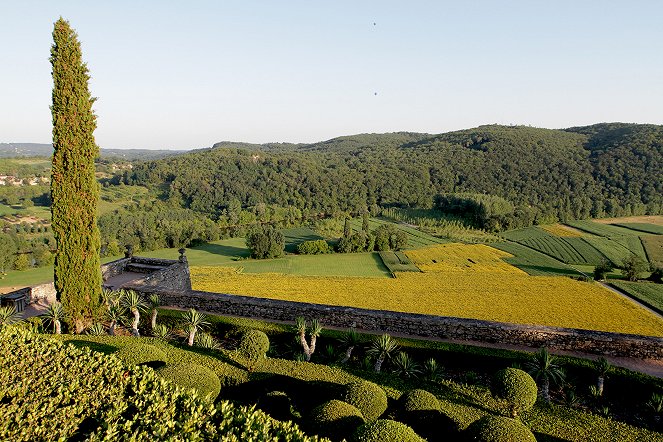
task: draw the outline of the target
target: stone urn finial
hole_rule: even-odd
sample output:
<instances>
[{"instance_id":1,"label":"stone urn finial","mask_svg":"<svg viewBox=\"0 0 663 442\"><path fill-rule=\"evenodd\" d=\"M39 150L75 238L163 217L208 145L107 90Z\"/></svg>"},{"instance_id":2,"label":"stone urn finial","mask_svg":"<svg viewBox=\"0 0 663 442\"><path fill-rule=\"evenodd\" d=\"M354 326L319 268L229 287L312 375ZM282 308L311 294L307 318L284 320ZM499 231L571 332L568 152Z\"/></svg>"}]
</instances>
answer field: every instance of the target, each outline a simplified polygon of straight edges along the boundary
<instances>
[{"instance_id":1,"label":"stone urn finial","mask_svg":"<svg viewBox=\"0 0 663 442\"><path fill-rule=\"evenodd\" d=\"M187 259L185 255L186 250L185 248L181 248L178 250L180 254L179 258L179 262L183 262L182 263L187 261Z\"/></svg>"},{"instance_id":2,"label":"stone urn finial","mask_svg":"<svg viewBox=\"0 0 663 442\"><path fill-rule=\"evenodd\" d=\"M129 244L124 247L126 247L125 254L125 258L132 258L133 256L133 245Z\"/></svg>"}]
</instances>

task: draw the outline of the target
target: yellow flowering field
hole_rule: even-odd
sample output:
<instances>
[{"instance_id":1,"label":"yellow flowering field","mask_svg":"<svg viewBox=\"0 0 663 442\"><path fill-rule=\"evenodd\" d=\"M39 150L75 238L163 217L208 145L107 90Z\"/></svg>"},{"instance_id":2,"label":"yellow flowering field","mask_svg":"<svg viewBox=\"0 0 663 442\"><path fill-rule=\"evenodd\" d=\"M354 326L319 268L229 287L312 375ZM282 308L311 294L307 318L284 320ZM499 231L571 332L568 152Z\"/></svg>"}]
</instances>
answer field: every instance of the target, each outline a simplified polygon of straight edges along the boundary
<instances>
[{"instance_id":1,"label":"yellow flowering field","mask_svg":"<svg viewBox=\"0 0 663 442\"><path fill-rule=\"evenodd\" d=\"M551 225L541 226L542 229L553 235L560 237L579 237L583 236L582 232L574 228L560 224L553 224Z\"/></svg>"},{"instance_id":2,"label":"yellow flowering field","mask_svg":"<svg viewBox=\"0 0 663 442\"><path fill-rule=\"evenodd\" d=\"M663 336L663 320L626 299L596 284L576 281L566 277L531 276L505 263L499 264L499 258L510 255L486 246L468 245L440 245L406 253L423 268L424 273L399 273L396 278L299 276L270 273L254 274L240 273L231 267L205 266L191 267L192 287L198 290L314 303L479 319L513 323L546 325L658 336ZM462 258L478 263L466 268Z\"/></svg>"}]
</instances>

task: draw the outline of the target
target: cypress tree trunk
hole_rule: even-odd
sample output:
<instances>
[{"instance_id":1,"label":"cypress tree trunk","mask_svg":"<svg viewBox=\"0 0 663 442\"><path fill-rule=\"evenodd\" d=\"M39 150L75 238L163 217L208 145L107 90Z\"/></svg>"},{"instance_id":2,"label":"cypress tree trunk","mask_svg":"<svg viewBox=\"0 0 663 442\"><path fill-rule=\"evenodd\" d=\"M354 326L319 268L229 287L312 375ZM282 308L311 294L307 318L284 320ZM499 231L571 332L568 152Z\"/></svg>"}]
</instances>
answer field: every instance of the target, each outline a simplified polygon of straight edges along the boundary
<instances>
[{"instance_id":1,"label":"cypress tree trunk","mask_svg":"<svg viewBox=\"0 0 663 442\"><path fill-rule=\"evenodd\" d=\"M54 150L52 163L51 194L52 227L57 246L54 267L54 282L58 297L67 313L67 320L71 329L79 333L101 313L100 235L97 225L97 208L99 189L95 176L94 160L98 153L93 134L96 127L96 117L92 110L93 99L88 89L89 76L87 66L83 63L80 45L76 34L65 20L61 18L54 25L51 55L53 84L52 102L53 142Z\"/></svg>"}]
</instances>

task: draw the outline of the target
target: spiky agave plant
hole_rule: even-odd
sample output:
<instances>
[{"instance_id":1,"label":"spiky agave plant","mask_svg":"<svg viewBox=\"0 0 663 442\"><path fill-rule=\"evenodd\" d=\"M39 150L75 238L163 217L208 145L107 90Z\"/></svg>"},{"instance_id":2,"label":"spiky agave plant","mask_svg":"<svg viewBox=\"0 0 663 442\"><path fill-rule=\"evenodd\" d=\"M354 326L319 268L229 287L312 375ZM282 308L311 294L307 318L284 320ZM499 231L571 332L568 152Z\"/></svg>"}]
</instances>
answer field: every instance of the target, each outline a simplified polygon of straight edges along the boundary
<instances>
[{"instance_id":1,"label":"spiky agave plant","mask_svg":"<svg viewBox=\"0 0 663 442\"><path fill-rule=\"evenodd\" d=\"M209 325L206 315L192 308L182 314L182 325L184 329L188 334L188 338L187 342L189 346L193 346L196 333Z\"/></svg>"},{"instance_id":2,"label":"spiky agave plant","mask_svg":"<svg viewBox=\"0 0 663 442\"><path fill-rule=\"evenodd\" d=\"M551 384L559 384L564 380L565 374L563 370L557 363L557 358L549 354L547 349L544 347L532 356L531 360L525 363L526 371L538 382L540 382L540 393L542 398L546 403L550 402L549 388Z\"/></svg>"},{"instance_id":3,"label":"spiky agave plant","mask_svg":"<svg viewBox=\"0 0 663 442\"><path fill-rule=\"evenodd\" d=\"M108 332L110 336L115 336L115 332L117 325L123 322L125 318L126 313L126 309L123 307L118 305L114 305L108 309L106 313L106 317L109 321L109 328Z\"/></svg>"},{"instance_id":4,"label":"spiky agave plant","mask_svg":"<svg viewBox=\"0 0 663 442\"><path fill-rule=\"evenodd\" d=\"M21 321L21 317L20 313L17 313L14 306L6 306L4 307L0 307L0 328L4 327L5 325L9 325L17 323Z\"/></svg>"},{"instance_id":5,"label":"spiky agave plant","mask_svg":"<svg viewBox=\"0 0 663 442\"><path fill-rule=\"evenodd\" d=\"M397 355L392 361L393 368L392 371L394 374L402 378L407 379L417 378L421 371L418 364L412 359L411 359L407 353L401 351Z\"/></svg>"},{"instance_id":6,"label":"spiky agave plant","mask_svg":"<svg viewBox=\"0 0 663 442\"><path fill-rule=\"evenodd\" d=\"M203 332L199 332L201 333L196 334L194 341L196 347L199 347L205 349L211 349L215 350L220 348L219 344L210 334Z\"/></svg>"},{"instance_id":7,"label":"spiky agave plant","mask_svg":"<svg viewBox=\"0 0 663 442\"><path fill-rule=\"evenodd\" d=\"M599 357L595 364L595 368L597 375L597 384L598 396L603 396L604 385L605 379L612 367L608 360L604 357Z\"/></svg>"},{"instance_id":8,"label":"spiky agave plant","mask_svg":"<svg viewBox=\"0 0 663 442\"><path fill-rule=\"evenodd\" d=\"M167 340L171 338L172 334L171 330L165 325L163 324L157 324L157 325L152 331L152 335L158 339Z\"/></svg>"},{"instance_id":9,"label":"spiky agave plant","mask_svg":"<svg viewBox=\"0 0 663 442\"><path fill-rule=\"evenodd\" d=\"M423 371L424 377L429 380L434 381L440 376L442 369L434 358L429 358L424 364Z\"/></svg>"},{"instance_id":10,"label":"spiky agave plant","mask_svg":"<svg viewBox=\"0 0 663 442\"><path fill-rule=\"evenodd\" d=\"M341 337L341 342L346 348L345 355L341 361L341 363L345 364L350 360L352 353L354 349L360 342L360 338L358 332L353 328L349 328L345 334Z\"/></svg>"},{"instance_id":11,"label":"spiky agave plant","mask_svg":"<svg viewBox=\"0 0 663 442\"><path fill-rule=\"evenodd\" d=\"M102 299L108 309L118 306L120 301L121 295L119 291L108 289L102 289Z\"/></svg>"},{"instance_id":12,"label":"spiky agave plant","mask_svg":"<svg viewBox=\"0 0 663 442\"><path fill-rule=\"evenodd\" d=\"M56 301L50 305L42 316L44 317L44 323L52 325L54 334L61 334L61 324L65 317L65 313L64 309L62 305L59 301Z\"/></svg>"},{"instance_id":13,"label":"spiky agave plant","mask_svg":"<svg viewBox=\"0 0 663 442\"><path fill-rule=\"evenodd\" d=\"M376 357L376 361L374 365L374 372L380 372L385 359L389 359L398 348L398 344L389 334L384 334L379 337L375 338L371 346L368 351L369 355Z\"/></svg>"},{"instance_id":14,"label":"spiky agave plant","mask_svg":"<svg viewBox=\"0 0 663 442\"><path fill-rule=\"evenodd\" d=\"M138 293L132 290L123 291L121 304L130 311L133 315L133 320L131 324L131 332L133 336L141 336L138 328L140 320L140 312L146 309L146 303Z\"/></svg>"},{"instance_id":15,"label":"spiky agave plant","mask_svg":"<svg viewBox=\"0 0 663 442\"><path fill-rule=\"evenodd\" d=\"M154 330L157 324L158 307L161 305L160 297L156 294L151 294L149 298L149 305L151 312L151 329Z\"/></svg>"},{"instance_id":16,"label":"spiky agave plant","mask_svg":"<svg viewBox=\"0 0 663 442\"><path fill-rule=\"evenodd\" d=\"M86 334L95 336L99 336L107 334L105 329L101 323L96 322L90 326L86 329Z\"/></svg>"}]
</instances>

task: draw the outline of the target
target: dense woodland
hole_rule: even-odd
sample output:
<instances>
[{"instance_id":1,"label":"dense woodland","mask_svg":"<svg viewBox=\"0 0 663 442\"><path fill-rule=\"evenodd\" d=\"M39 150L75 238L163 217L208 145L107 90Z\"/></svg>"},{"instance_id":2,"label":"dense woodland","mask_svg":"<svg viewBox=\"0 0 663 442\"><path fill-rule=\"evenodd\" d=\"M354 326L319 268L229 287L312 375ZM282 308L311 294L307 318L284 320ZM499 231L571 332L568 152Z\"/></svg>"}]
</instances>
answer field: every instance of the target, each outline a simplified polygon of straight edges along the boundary
<instances>
[{"instance_id":1,"label":"dense woodland","mask_svg":"<svg viewBox=\"0 0 663 442\"><path fill-rule=\"evenodd\" d=\"M246 208L262 204L294 207L305 213L346 211L355 213L377 206L433 207L436 195L453 193L488 194L500 197L512 208L512 213L489 226L497 230L558 220L651 213L660 213L663 206L663 126L613 123L559 130L525 127L483 126L473 129L437 135L402 133L342 137L319 143L304 145L278 144L255 145L220 142L212 148L165 159L140 163L120 178L126 184L136 184L158 189L163 199L202 213L222 216L238 206Z\"/></svg>"}]
</instances>

